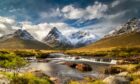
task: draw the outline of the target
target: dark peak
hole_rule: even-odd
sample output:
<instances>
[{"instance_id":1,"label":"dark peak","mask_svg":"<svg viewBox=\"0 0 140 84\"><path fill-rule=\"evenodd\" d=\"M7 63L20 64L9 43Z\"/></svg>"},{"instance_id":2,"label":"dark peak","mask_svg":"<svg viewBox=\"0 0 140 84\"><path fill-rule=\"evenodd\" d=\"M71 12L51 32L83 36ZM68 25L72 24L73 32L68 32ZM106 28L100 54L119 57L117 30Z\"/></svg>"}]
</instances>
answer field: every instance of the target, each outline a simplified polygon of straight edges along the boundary
<instances>
[{"instance_id":1,"label":"dark peak","mask_svg":"<svg viewBox=\"0 0 140 84\"><path fill-rule=\"evenodd\" d=\"M89 35L91 33L87 31L79 31L79 34L84 35Z\"/></svg>"},{"instance_id":2,"label":"dark peak","mask_svg":"<svg viewBox=\"0 0 140 84\"><path fill-rule=\"evenodd\" d=\"M21 29L17 29L19 30L16 30L14 34L18 34L18 35L22 33L24 31Z\"/></svg>"},{"instance_id":3,"label":"dark peak","mask_svg":"<svg viewBox=\"0 0 140 84\"><path fill-rule=\"evenodd\" d=\"M55 27L54 27L51 29L57 31L59 30Z\"/></svg>"},{"instance_id":4,"label":"dark peak","mask_svg":"<svg viewBox=\"0 0 140 84\"><path fill-rule=\"evenodd\" d=\"M131 21L135 21L139 19L135 17L134 17L131 19L129 20Z\"/></svg>"},{"instance_id":5,"label":"dark peak","mask_svg":"<svg viewBox=\"0 0 140 84\"><path fill-rule=\"evenodd\" d=\"M14 36L19 37L23 39L29 39L30 40L35 38L27 31L22 29L19 29L14 32Z\"/></svg>"},{"instance_id":6,"label":"dark peak","mask_svg":"<svg viewBox=\"0 0 140 84\"><path fill-rule=\"evenodd\" d=\"M16 30L14 34L20 35L20 34L24 33L28 33L29 34L29 32L26 32L28 31L21 29L17 29L19 30Z\"/></svg>"},{"instance_id":7,"label":"dark peak","mask_svg":"<svg viewBox=\"0 0 140 84\"><path fill-rule=\"evenodd\" d=\"M50 30L49 34L61 34L61 32L55 27L53 27L51 31Z\"/></svg>"},{"instance_id":8,"label":"dark peak","mask_svg":"<svg viewBox=\"0 0 140 84\"><path fill-rule=\"evenodd\" d=\"M134 17L135 18L131 18L133 19L128 20L127 24L134 23L138 22L139 19Z\"/></svg>"}]
</instances>

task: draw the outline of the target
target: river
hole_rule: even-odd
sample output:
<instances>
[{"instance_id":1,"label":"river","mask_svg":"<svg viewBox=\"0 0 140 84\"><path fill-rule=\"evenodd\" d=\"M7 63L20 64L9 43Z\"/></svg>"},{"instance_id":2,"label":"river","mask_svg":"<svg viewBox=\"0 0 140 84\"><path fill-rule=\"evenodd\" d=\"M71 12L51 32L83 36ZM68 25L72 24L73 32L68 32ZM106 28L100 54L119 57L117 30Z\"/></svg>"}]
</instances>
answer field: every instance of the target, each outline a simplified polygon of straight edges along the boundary
<instances>
[{"instance_id":1,"label":"river","mask_svg":"<svg viewBox=\"0 0 140 84\"><path fill-rule=\"evenodd\" d=\"M51 56L45 59L51 60L48 62L44 62L32 61L28 67L26 67L26 70L39 70L43 71L46 74L52 77L54 77L59 78L59 79L61 83L61 84L65 84L68 80L73 79L79 80L85 78L83 77L88 77L86 76L91 77L100 78L104 78L106 75L103 74L103 72L105 69L106 68L111 65L111 63L110 65L111 61L108 61L108 64L106 60L105 63L100 61L102 60L100 59L99 61L99 57L96 63L95 58L90 59L92 58L87 59L89 58L83 58L79 57L79 59L76 59L76 58L63 55L59 56L60 55L56 56L58 55L54 56L56 55L49 55ZM68 62L66 61L70 62L85 63L91 66L92 67L92 71L86 72L82 72L67 66L67 65L62 64L65 62Z\"/></svg>"}]
</instances>

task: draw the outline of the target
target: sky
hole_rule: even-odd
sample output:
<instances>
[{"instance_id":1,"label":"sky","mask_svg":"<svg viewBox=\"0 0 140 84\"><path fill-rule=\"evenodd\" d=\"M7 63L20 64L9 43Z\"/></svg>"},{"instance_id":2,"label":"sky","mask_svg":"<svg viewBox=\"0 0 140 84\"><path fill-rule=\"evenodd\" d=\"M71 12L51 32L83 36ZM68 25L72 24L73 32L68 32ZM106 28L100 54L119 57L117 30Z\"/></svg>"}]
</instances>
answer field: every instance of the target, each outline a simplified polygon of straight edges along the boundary
<instances>
[{"instance_id":1,"label":"sky","mask_svg":"<svg viewBox=\"0 0 140 84\"><path fill-rule=\"evenodd\" d=\"M139 18L140 18L140 0L0 0L0 35L4 35L5 34L10 33L15 30L22 27L22 28L27 30L37 38L40 39L47 35L51 28L56 27L64 34L79 30L89 31L101 37L102 37L109 32L119 26L126 22L128 20L134 17Z\"/></svg>"}]
</instances>

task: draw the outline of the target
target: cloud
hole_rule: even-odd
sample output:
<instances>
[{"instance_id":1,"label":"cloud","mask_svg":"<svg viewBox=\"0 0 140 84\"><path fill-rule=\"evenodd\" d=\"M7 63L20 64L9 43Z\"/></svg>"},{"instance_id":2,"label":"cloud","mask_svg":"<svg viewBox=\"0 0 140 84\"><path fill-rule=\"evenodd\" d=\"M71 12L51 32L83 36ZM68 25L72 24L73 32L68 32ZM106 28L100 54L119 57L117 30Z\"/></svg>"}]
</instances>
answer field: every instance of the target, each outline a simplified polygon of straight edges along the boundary
<instances>
[{"instance_id":1,"label":"cloud","mask_svg":"<svg viewBox=\"0 0 140 84\"><path fill-rule=\"evenodd\" d=\"M18 0L14 1L4 0L5 1L0 1L0 27L0 31L3 35L4 34L10 33L21 27L17 24L22 24L18 22L22 22L23 25L25 29L32 33L37 39L42 39L49 32L51 28L55 26L59 28L59 30L63 32L64 35L67 32L75 31L75 27L79 28L93 32L102 36L107 33L111 30L124 23L129 19L135 17L140 17L140 0L99 0L95 1L91 0L77 0L79 1L71 0L66 1L68 2L63 2L66 0L57 1L59 0L43 0L39 1L29 0L21 1L23 0ZM12 17L16 19L9 18L7 17ZM79 25L80 26L75 26L75 25ZM1 16L6 16L4 17Z\"/></svg>"},{"instance_id":2,"label":"cloud","mask_svg":"<svg viewBox=\"0 0 140 84\"><path fill-rule=\"evenodd\" d=\"M103 17L105 11L107 11L108 7L106 4L103 4L99 2L95 2L95 4L90 6L88 6L84 9L80 8L76 8L72 5L69 5L62 8L62 10L61 10L65 18L70 19L77 19L90 20Z\"/></svg>"},{"instance_id":3,"label":"cloud","mask_svg":"<svg viewBox=\"0 0 140 84\"><path fill-rule=\"evenodd\" d=\"M111 7L115 7L116 6L119 4L120 4L121 1L117 0L113 1L115 2L112 2Z\"/></svg>"},{"instance_id":4,"label":"cloud","mask_svg":"<svg viewBox=\"0 0 140 84\"><path fill-rule=\"evenodd\" d=\"M7 34L9 34L14 32L18 29L22 29L21 28L26 30L32 34L30 35L33 35L36 39L41 40L46 36L53 27L57 27L62 33L63 34L65 35L69 33L78 30L76 29L75 29L67 24L62 22L55 22L49 23L45 22L37 24L33 24L32 22L28 21L18 22L15 20L11 18L5 17L0 17L0 36Z\"/></svg>"},{"instance_id":5,"label":"cloud","mask_svg":"<svg viewBox=\"0 0 140 84\"><path fill-rule=\"evenodd\" d=\"M42 23L35 25L34 25L30 22L22 22L23 28L32 34L36 39L41 40L46 36L47 36L47 35L49 32L53 27L57 27L59 31L60 30L62 33L63 34L65 35L73 31L75 31L77 30L73 28L69 26L69 25L62 22L52 23L48 23L44 22L46 23Z\"/></svg>"},{"instance_id":6,"label":"cloud","mask_svg":"<svg viewBox=\"0 0 140 84\"><path fill-rule=\"evenodd\" d=\"M127 15L125 14L129 11L127 10L125 11L119 12L115 14L107 15L105 15L104 19L102 19L99 23L87 26L86 26L81 29L84 29L90 31L95 34L96 34L101 37L102 37L107 34L111 31L115 29L125 23L127 21L124 22L119 20L123 17L121 16ZM117 20L118 18L118 22Z\"/></svg>"},{"instance_id":7,"label":"cloud","mask_svg":"<svg viewBox=\"0 0 140 84\"><path fill-rule=\"evenodd\" d=\"M12 33L15 29L18 29L17 25L15 20L7 17L1 17L0 15L0 31L1 35L6 34Z\"/></svg>"},{"instance_id":8,"label":"cloud","mask_svg":"<svg viewBox=\"0 0 140 84\"><path fill-rule=\"evenodd\" d=\"M61 17L62 16L60 10L60 8L55 8L57 9L52 9L51 11L46 13L47 12L43 12L41 13L42 17L51 17L60 16Z\"/></svg>"}]
</instances>

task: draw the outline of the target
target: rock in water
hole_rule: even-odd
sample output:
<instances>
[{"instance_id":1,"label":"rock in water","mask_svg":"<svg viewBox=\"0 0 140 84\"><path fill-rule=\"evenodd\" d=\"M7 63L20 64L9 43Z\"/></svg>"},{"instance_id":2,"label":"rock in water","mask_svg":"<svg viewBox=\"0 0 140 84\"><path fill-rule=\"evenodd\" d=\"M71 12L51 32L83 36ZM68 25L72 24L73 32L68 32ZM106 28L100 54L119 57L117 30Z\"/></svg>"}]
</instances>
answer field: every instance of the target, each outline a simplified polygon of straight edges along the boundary
<instances>
[{"instance_id":1,"label":"rock in water","mask_svg":"<svg viewBox=\"0 0 140 84\"><path fill-rule=\"evenodd\" d=\"M87 71L91 71L93 69L87 64L80 63L82 64L77 64L76 66L76 70L77 69L80 71L84 71L82 72Z\"/></svg>"}]
</instances>

